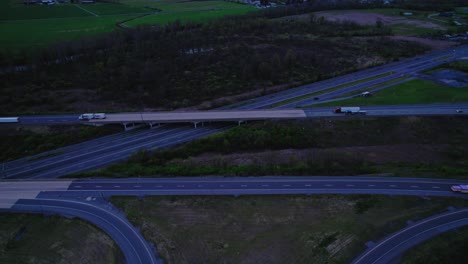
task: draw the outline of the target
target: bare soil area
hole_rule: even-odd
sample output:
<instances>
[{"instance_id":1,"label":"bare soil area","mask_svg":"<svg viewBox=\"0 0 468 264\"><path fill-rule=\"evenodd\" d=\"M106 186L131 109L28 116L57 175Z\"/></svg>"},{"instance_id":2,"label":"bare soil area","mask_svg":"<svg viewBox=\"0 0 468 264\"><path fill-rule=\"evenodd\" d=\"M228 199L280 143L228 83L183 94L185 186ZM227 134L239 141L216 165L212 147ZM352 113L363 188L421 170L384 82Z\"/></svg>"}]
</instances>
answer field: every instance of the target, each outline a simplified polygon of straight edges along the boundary
<instances>
[{"instance_id":1,"label":"bare soil area","mask_svg":"<svg viewBox=\"0 0 468 264\"><path fill-rule=\"evenodd\" d=\"M389 38L393 39L394 40L398 40L409 41L419 43L425 45L430 46L432 50L442 50L458 45L456 42L454 42L439 40L430 39L417 37L407 36L390 36Z\"/></svg>"},{"instance_id":2,"label":"bare soil area","mask_svg":"<svg viewBox=\"0 0 468 264\"><path fill-rule=\"evenodd\" d=\"M446 145L405 144L397 145L360 146L320 149L318 148L304 149L290 149L269 151L265 151L250 153L238 153L223 155L218 155L211 153L205 153L199 156L183 160L177 160L171 161L172 164L189 166L194 165L221 166L252 165L260 165L262 166L276 164L295 164L299 162L309 162L314 159L317 162L322 162L328 160L347 159L354 159L358 158L370 163L376 164L395 163L399 162L428 164L442 162L446 160L444 152L448 151L450 146Z\"/></svg>"},{"instance_id":3,"label":"bare soil area","mask_svg":"<svg viewBox=\"0 0 468 264\"><path fill-rule=\"evenodd\" d=\"M376 21L382 21L386 25L407 24L418 27L439 30L446 30L446 27L441 26L437 24L425 21L410 19L404 17L390 16L375 13L371 13L352 11L324 11L320 12L316 12L315 15L319 17L322 16L326 19L330 21L334 21L338 22L343 21L351 21L360 24L367 25L371 25L376 23Z\"/></svg>"}]
</instances>

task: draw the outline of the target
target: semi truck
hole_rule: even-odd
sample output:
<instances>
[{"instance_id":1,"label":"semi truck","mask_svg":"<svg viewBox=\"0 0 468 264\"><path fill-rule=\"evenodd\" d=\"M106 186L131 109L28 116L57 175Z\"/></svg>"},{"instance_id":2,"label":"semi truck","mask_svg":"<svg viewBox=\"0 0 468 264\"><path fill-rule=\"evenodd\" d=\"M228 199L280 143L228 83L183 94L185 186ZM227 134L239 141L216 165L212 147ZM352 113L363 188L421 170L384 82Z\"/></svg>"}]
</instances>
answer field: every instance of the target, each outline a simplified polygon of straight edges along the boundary
<instances>
[{"instance_id":1,"label":"semi truck","mask_svg":"<svg viewBox=\"0 0 468 264\"><path fill-rule=\"evenodd\" d=\"M334 113L338 113L353 114L351 115L357 114L361 114L365 115L366 113L366 111L361 110L360 107L339 107L333 110Z\"/></svg>"},{"instance_id":2,"label":"semi truck","mask_svg":"<svg viewBox=\"0 0 468 264\"><path fill-rule=\"evenodd\" d=\"M106 114L104 113L83 113L85 114L81 114L78 119L81 120L100 119L104 119L106 118Z\"/></svg>"},{"instance_id":3,"label":"semi truck","mask_svg":"<svg viewBox=\"0 0 468 264\"><path fill-rule=\"evenodd\" d=\"M453 185L452 187L451 185L451 190L455 192L468 193L468 185Z\"/></svg>"}]
</instances>

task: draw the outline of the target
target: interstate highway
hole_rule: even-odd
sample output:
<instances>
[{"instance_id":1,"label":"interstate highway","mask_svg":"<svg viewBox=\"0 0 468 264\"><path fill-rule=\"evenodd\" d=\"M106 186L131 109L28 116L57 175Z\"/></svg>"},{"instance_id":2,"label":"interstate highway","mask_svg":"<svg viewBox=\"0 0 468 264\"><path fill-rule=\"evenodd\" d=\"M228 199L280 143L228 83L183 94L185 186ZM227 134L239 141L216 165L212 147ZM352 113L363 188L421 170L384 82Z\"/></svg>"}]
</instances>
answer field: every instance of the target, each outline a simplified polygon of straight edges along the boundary
<instances>
[{"instance_id":1,"label":"interstate highway","mask_svg":"<svg viewBox=\"0 0 468 264\"><path fill-rule=\"evenodd\" d=\"M100 143L93 146L89 144L85 147L71 151L58 149L53 156L37 159L28 157L20 160L6 163L4 171L0 174L0 178L51 178L73 173L85 171L105 166L113 162L117 162L128 158L134 152L139 149L149 149L173 146L177 144L205 136L229 128L209 127L194 129L187 126L173 131L163 137L159 134L166 133L172 127L165 126L147 131L132 132L131 134L122 133L119 139L109 139L104 143ZM369 69L300 87L261 97L226 107L222 109L259 109L269 107L278 102L302 95L355 81L391 71L397 72L412 71L433 63L442 63L446 60L452 60L466 56L468 45L449 50L433 53L374 68ZM33 117L20 117L21 124L52 124L50 116L44 117L37 116ZM78 122L77 115L57 116L58 124L64 123L68 119L70 123ZM317 116L318 109L305 110L308 117ZM335 115L331 113L331 108L325 109L322 116L329 117ZM124 140L134 141L134 146L127 146ZM410 113L396 113L394 108L391 115L407 115ZM447 109L442 111L450 114ZM80 164L74 164L78 159ZM385 115L383 111L378 115ZM106 151L106 158L102 156Z\"/></svg>"},{"instance_id":2,"label":"interstate highway","mask_svg":"<svg viewBox=\"0 0 468 264\"><path fill-rule=\"evenodd\" d=\"M64 148L10 162L5 163L0 178L53 178L68 174L80 172L105 166L128 158L131 154L140 149L160 149L169 147L228 129L233 126L229 124L221 124L202 127L195 129L190 126L165 125L161 127L149 130L131 131L93 140ZM418 115L447 115L468 116L468 102L459 104L448 104L377 106L371 106L361 107L367 112L366 116L395 116ZM345 118L350 118L343 114L335 114L332 107L304 109L305 117L310 118L334 117ZM463 113L456 113L456 109L462 109Z\"/></svg>"},{"instance_id":3,"label":"interstate highway","mask_svg":"<svg viewBox=\"0 0 468 264\"><path fill-rule=\"evenodd\" d=\"M318 177L298 177L290 176L288 177L231 177L227 178L213 177L165 178L97 179L73 181L64 195L81 195L88 193L97 193L104 196L121 195L231 195L284 194L378 194L401 195L440 196L466 197L465 196L451 191L450 185L468 183L467 181L417 178L357 177L334 177L328 176Z\"/></svg>"},{"instance_id":4,"label":"interstate highway","mask_svg":"<svg viewBox=\"0 0 468 264\"><path fill-rule=\"evenodd\" d=\"M69 181L0 181L0 203L1 211L7 211L31 213L55 213L65 216L72 216L81 218L93 223L108 233L122 249L128 263L159 263L154 254L154 248L146 242L138 231L114 208L100 202L106 200L99 198L115 195L229 195L310 194L374 194L432 196L448 196L466 198L466 195L450 192L450 186L454 184L467 184L467 181L443 179L371 177L325 177L239 177L231 178L209 177L173 178L92 179ZM387 259L377 259L377 262L368 262L368 260L374 261L376 256L386 256L390 259L407 249L437 234L468 223L466 208L451 214L440 217L435 221L426 221L422 224L418 223L410 226L396 233L401 235L397 235L384 239L357 258L356 263L386 263ZM16 193L17 201L11 203L11 193ZM36 198L31 197L31 193L39 193ZM10 205L2 202L6 199ZM99 202L93 202L97 197Z\"/></svg>"}]
</instances>

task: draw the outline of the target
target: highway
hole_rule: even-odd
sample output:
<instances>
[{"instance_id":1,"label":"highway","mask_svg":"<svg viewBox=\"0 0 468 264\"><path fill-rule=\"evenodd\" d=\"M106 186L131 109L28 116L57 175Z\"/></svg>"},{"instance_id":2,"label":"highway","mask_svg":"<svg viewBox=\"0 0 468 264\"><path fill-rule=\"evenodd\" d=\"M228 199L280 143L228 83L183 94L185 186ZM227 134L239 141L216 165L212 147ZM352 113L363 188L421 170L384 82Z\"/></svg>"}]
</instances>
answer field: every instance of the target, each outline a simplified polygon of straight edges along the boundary
<instances>
[{"instance_id":1,"label":"highway","mask_svg":"<svg viewBox=\"0 0 468 264\"><path fill-rule=\"evenodd\" d=\"M36 197L47 199L87 197L106 197L120 195L142 196L147 195L262 195L285 194L375 194L398 195L436 196L467 198L467 195L451 192L450 187L457 184L468 184L468 181L443 179L415 178L346 176L342 177L328 176L268 176L266 177L189 177L167 178L139 178L117 179L88 179L68 181L45 180L0 181L0 204L12 203L12 199L30 199Z\"/></svg>"},{"instance_id":2,"label":"highway","mask_svg":"<svg viewBox=\"0 0 468 264\"><path fill-rule=\"evenodd\" d=\"M117 195L134 195L138 196L155 195L258 195L285 194L375 194L398 195L435 196L460 197L466 199L468 195L451 192L449 187L454 184L468 184L466 180L414 178L368 177L357 176L339 177L320 176L312 177L299 176L271 177L241 177L225 178L221 177L159 178L103 179L92 179L68 181L0 181L0 205L5 205L1 211L36 213L52 213L84 219L96 225L109 234L121 248L128 263L160 263L154 254L155 250L152 245L148 244L137 229L130 224L123 214L105 201L107 197ZM437 215L414 223L378 242L355 259L353 263L387 263L413 246L443 232L468 224L468 207ZM17 202L11 203L11 193L16 193ZM6 200L11 204L7 206L2 200Z\"/></svg>"},{"instance_id":3,"label":"highway","mask_svg":"<svg viewBox=\"0 0 468 264\"><path fill-rule=\"evenodd\" d=\"M56 150L48 153L25 158L16 161L5 163L0 175L1 178L52 178L73 173L99 168L128 158L134 152L139 149L159 149L169 147L218 132L233 127L229 124L224 125L210 125L194 129L189 126L180 126L166 125L148 130L131 131L106 138L93 140L88 143L83 143L76 148L70 147ZM456 59L467 55L468 45L456 47L457 48L425 55L353 73L327 80L265 96L221 108L239 110L269 108L276 103L310 93L355 82L355 81L377 76L382 76L372 80L373 82L381 78L388 78L387 73L414 72ZM398 106L376 107L362 107L368 111L368 116L401 115L411 115L415 114L424 115L455 114L455 109L466 109L466 104L443 105L435 110L436 105L426 105L424 110L418 106L404 106L397 110ZM55 124L76 123L78 115L65 115L63 116L40 116L20 117L21 124ZM331 113L332 108L305 109L305 113L308 118L319 117L344 117ZM464 110L460 115L466 115L468 111Z\"/></svg>"},{"instance_id":4,"label":"highway","mask_svg":"<svg viewBox=\"0 0 468 264\"><path fill-rule=\"evenodd\" d=\"M170 147L231 128L233 124L211 124L207 126L200 126L196 129L189 125L164 125L160 127L148 130L135 130L123 133L119 133L59 149L9 162L3 163L3 170L0 174L1 178L9 179L22 178L55 178L63 175L85 171L102 167L128 158L136 151L140 149L161 149ZM380 106L370 106L362 107L367 113L361 117L386 116L427 115L431 116L444 115L468 116L468 103L453 104L410 105ZM324 107L322 108L312 108L301 110L295 110L295 112L302 112L302 114L295 114L293 119L308 118L336 118L351 118L347 115L332 113L333 107ZM456 110L463 110L463 113L456 113Z\"/></svg>"},{"instance_id":5,"label":"highway","mask_svg":"<svg viewBox=\"0 0 468 264\"><path fill-rule=\"evenodd\" d=\"M289 176L285 177L272 177L201 177L179 178L145 178L77 180L72 182L66 193L97 193L104 196L125 195L248 195L271 194L378 194L401 195L436 196L465 197L450 190L450 186L467 181L415 178L357 177L334 177L330 176L300 177Z\"/></svg>"},{"instance_id":6,"label":"highway","mask_svg":"<svg viewBox=\"0 0 468 264\"><path fill-rule=\"evenodd\" d=\"M94 140L61 149L58 149L43 158L37 155L33 159L27 158L5 163L2 178L10 179L13 178L54 178L71 173L75 173L105 166L106 165L129 158L131 154L141 149L161 149L173 146L198 138L227 129L230 126L218 126L202 127L195 129L189 126L166 126L151 130L132 131L129 133L120 133L117 135L108 136L105 140L99 139Z\"/></svg>"}]
</instances>

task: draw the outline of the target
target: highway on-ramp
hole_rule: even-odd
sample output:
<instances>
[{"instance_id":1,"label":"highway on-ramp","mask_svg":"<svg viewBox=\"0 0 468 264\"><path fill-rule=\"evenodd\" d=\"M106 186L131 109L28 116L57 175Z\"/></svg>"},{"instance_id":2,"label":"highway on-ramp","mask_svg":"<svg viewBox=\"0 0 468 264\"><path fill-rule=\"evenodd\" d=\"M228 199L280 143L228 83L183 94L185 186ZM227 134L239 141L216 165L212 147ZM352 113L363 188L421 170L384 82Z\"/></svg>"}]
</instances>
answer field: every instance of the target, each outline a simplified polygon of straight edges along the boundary
<instances>
[{"instance_id":1,"label":"highway on-ramp","mask_svg":"<svg viewBox=\"0 0 468 264\"><path fill-rule=\"evenodd\" d=\"M124 216L110 210L106 210L101 207L86 202L60 199L21 199L7 211L13 212L59 214L68 217L76 217L90 222L102 229L114 240L121 249L125 257L127 264L150 264L163 263L155 255L155 249L149 244L146 241L136 228L132 226Z\"/></svg>"},{"instance_id":2,"label":"highway on-ramp","mask_svg":"<svg viewBox=\"0 0 468 264\"><path fill-rule=\"evenodd\" d=\"M410 248L441 233L467 225L468 225L468 208L464 209L448 212L433 216L414 223L403 229L394 233L378 242L369 248L352 262L352 264L382 264L389 263Z\"/></svg>"}]
</instances>

